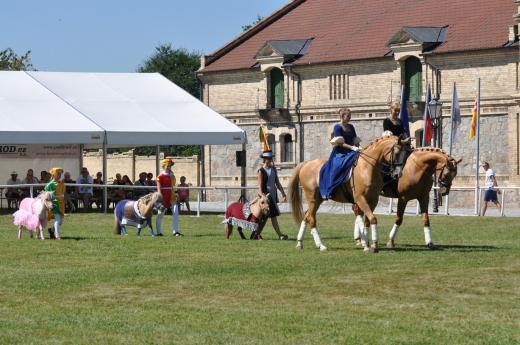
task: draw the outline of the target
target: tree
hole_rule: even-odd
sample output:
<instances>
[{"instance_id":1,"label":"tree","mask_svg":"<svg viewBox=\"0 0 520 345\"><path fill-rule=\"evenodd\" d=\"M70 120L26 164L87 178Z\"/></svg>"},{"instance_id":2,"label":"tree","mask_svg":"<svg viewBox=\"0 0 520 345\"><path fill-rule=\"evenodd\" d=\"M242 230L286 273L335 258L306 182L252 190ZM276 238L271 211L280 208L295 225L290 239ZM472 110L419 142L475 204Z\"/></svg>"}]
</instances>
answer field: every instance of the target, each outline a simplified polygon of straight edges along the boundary
<instances>
[{"instance_id":1,"label":"tree","mask_svg":"<svg viewBox=\"0 0 520 345\"><path fill-rule=\"evenodd\" d=\"M11 48L7 48L7 49L0 51L0 70L10 70L14 71L29 70L33 70L33 66L29 56L31 52L29 49L24 55L18 56Z\"/></svg>"},{"instance_id":2,"label":"tree","mask_svg":"<svg viewBox=\"0 0 520 345\"><path fill-rule=\"evenodd\" d=\"M185 48L173 49L171 44L163 44L156 47L155 53L148 58L142 65L138 67L138 72L157 72L176 84L195 97L200 98L200 86L196 76L196 72L200 67L200 53L196 52L188 52ZM191 156L200 154L200 146L196 145L181 145L177 146L165 146L160 148L167 156ZM135 149L136 154L152 155L155 154L155 148L145 147Z\"/></svg>"},{"instance_id":3,"label":"tree","mask_svg":"<svg viewBox=\"0 0 520 345\"><path fill-rule=\"evenodd\" d=\"M200 98L200 87L195 73L200 67L200 53L196 52L188 52L185 48L173 49L171 44L163 44L156 47L155 53L146 60L142 65L138 67L138 72L158 72L194 96Z\"/></svg>"},{"instance_id":4,"label":"tree","mask_svg":"<svg viewBox=\"0 0 520 345\"><path fill-rule=\"evenodd\" d=\"M259 23L260 22L264 19L264 18L259 15L257 15L257 19L251 24L242 26L242 29L244 32L248 30Z\"/></svg>"}]
</instances>

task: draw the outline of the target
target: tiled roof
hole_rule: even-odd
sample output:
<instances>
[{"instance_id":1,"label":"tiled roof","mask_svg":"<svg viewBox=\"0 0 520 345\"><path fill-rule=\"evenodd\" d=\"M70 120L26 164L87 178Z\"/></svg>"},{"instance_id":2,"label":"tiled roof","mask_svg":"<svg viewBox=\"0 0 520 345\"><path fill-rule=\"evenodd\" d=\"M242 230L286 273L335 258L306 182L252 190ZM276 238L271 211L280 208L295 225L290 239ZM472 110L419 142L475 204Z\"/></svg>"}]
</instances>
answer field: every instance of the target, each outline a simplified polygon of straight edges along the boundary
<instances>
[{"instance_id":1,"label":"tiled roof","mask_svg":"<svg viewBox=\"0 0 520 345\"><path fill-rule=\"evenodd\" d=\"M502 47L507 43L509 27L515 23L513 17L516 13L516 6L514 0L326 0L294 0L281 9L226 45L208 57L203 71L217 71L250 68L256 64L255 55L267 41L278 40L296 40L308 37L314 39L307 54L296 61L296 64L308 64L382 57L389 54L389 48L385 46L391 38L404 27L448 27L445 43L435 49L435 53L494 48Z\"/></svg>"}]
</instances>

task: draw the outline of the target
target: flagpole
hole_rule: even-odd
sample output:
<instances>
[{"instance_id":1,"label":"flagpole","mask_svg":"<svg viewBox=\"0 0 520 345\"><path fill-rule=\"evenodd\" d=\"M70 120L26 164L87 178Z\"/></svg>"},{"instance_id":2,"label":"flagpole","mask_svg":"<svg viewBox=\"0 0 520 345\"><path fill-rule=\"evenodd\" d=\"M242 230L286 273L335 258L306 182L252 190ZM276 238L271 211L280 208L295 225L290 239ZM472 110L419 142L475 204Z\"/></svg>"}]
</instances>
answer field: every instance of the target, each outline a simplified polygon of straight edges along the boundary
<instances>
[{"instance_id":1,"label":"flagpole","mask_svg":"<svg viewBox=\"0 0 520 345\"><path fill-rule=\"evenodd\" d=\"M456 84L457 83L453 82L452 95L451 123L450 134L449 153L450 157L452 155L453 139L454 118L455 116L455 100ZM445 215L449 215L449 195L450 194L446 195Z\"/></svg>"},{"instance_id":2,"label":"flagpole","mask_svg":"<svg viewBox=\"0 0 520 345\"><path fill-rule=\"evenodd\" d=\"M451 119L450 138L449 150L449 154L450 156L452 155L453 137L453 133L455 110L454 104L455 100L456 84L457 83L453 82L452 95L452 100Z\"/></svg>"},{"instance_id":3,"label":"flagpole","mask_svg":"<svg viewBox=\"0 0 520 345\"><path fill-rule=\"evenodd\" d=\"M423 128L422 145L420 146L424 147L426 142L426 128L427 124L428 108L428 98L430 87L430 86L428 83L425 99L425 106L424 117Z\"/></svg>"},{"instance_id":4,"label":"flagpole","mask_svg":"<svg viewBox=\"0 0 520 345\"><path fill-rule=\"evenodd\" d=\"M479 187L479 165L480 165L479 161L480 147L479 143L480 139L480 78L478 78L477 87L477 122L476 120L477 131L476 136L477 134L476 146L477 144L476 151L476 179L475 200L475 215L479 215L480 188Z\"/></svg>"}]
</instances>

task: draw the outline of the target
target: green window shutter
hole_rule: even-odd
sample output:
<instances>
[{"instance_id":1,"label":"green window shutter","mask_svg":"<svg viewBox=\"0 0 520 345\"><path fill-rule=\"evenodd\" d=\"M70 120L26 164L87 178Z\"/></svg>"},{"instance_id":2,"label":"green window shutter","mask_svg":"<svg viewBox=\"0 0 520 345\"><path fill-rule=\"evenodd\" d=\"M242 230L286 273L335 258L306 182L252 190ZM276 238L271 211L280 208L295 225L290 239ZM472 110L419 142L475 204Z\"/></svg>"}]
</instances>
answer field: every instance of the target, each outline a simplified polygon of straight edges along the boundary
<instances>
[{"instance_id":1,"label":"green window shutter","mask_svg":"<svg viewBox=\"0 0 520 345\"><path fill-rule=\"evenodd\" d=\"M284 77L282 71L277 68L273 68L270 73L270 91L271 107L279 109L279 108L283 108L284 104Z\"/></svg>"},{"instance_id":2,"label":"green window shutter","mask_svg":"<svg viewBox=\"0 0 520 345\"><path fill-rule=\"evenodd\" d=\"M409 57L405 62L405 85L407 93L407 99L412 102L420 102L422 99L422 65L419 59L414 57Z\"/></svg>"}]
</instances>

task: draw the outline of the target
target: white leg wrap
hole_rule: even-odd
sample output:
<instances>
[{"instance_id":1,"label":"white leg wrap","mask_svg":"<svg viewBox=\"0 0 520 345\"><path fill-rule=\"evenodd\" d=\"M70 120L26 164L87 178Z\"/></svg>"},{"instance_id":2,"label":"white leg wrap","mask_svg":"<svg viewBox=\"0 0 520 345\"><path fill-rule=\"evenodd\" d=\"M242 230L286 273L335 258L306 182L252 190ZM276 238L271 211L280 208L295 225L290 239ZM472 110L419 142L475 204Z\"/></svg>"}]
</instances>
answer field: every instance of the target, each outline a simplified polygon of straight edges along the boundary
<instances>
[{"instance_id":1,"label":"white leg wrap","mask_svg":"<svg viewBox=\"0 0 520 345\"><path fill-rule=\"evenodd\" d=\"M392 229L389 235L389 239L392 240L394 240L397 234L399 227L399 225L395 224L394 224Z\"/></svg>"},{"instance_id":2,"label":"white leg wrap","mask_svg":"<svg viewBox=\"0 0 520 345\"><path fill-rule=\"evenodd\" d=\"M62 224L62 220L60 215L58 214L54 214L55 219L54 226L55 237L58 238L60 238L60 225Z\"/></svg>"},{"instance_id":3,"label":"white leg wrap","mask_svg":"<svg viewBox=\"0 0 520 345\"><path fill-rule=\"evenodd\" d=\"M303 241L305 231L306 227L306 222L304 221L302 221L297 237L297 241Z\"/></svg>"},{"instance_id":4,"label":"white leg wrap","mask_svg":"<svg viewBox=\"0 0 520 345\"><path fill-rule=\"evenodd\" d=\"M159 210L156 219L156 228L157 234L160 234L162 232L161 228L162 220L164 216L164 214L163 212Z\"/></svg>"},{"instance_id":5,"label":"white leg wrap","mask_svg":"<svg viewBox=\"0 0 520 345\"><path fill-rule=\"evenodd\" d=\"M363 229L361 233L361 240L363 248L368 246L368 229L367 227L363 227Z\"/></svg>"},{"instance_id":6,"label":"white leg wrap","mask_svg":"<svg viewBox=\"0 0 520 345\"><path fill-rule=\"evenodd\" d=\"M431 233L431 229L428 227L424 227L424 233L425 243L428 244L432 243Z\"/></svg>"},{"instance_id":7,"label":"white leg wrap","mask_svg":"<svg viewBox=\"0 0 520 345\"><path fill-rule=\"evenodd\" d=\"M172 206L171 211L172 209L172 221L173 233L175 233L179 231L179 212L177 203L176 203Z\"/></svg>"},{"instance_id":8,"label":"white leg wrap","mask_svg":"<svg viewBox=\"0 0 520 345\"><path fill-rule=\"evenodd\" d=\"M360 215L359 214L356 218L355 222L354 231L354 239L358 239L361 238L361 233L364 225L363 222L363 217Z\"/></svg>"},{"instance_id":9,"label":"white leg wrap","mask_svg":"<svg viewBox=\"0 0 520 345\"><path fill-rule=\"evenodd\" d=\"M316 247L320 249L320 251L324 251L327 249L322 243L316 228L313 228L311 231L311 233L314 239L316 246Z\"/></svg>"},{"instance_id":10,"label":"white leg wrap","mask_svg":"<svg viewBox=\"0 0 520 345\"><path fill-rule=\"evenodd\" d=\"M373 243L378 241L378 233L377 224L371 224L371 235Z\"/></svg>"}]
</instances>

